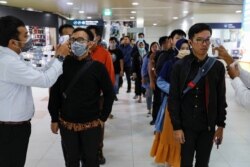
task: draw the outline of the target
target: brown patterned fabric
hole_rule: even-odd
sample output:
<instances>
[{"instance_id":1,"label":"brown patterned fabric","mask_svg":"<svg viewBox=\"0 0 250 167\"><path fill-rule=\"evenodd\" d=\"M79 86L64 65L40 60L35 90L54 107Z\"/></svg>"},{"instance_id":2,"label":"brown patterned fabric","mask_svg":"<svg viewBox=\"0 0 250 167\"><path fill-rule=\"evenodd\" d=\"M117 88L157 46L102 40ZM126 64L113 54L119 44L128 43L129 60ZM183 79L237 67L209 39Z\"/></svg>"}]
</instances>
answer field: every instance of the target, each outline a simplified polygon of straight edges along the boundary
<instances>
[{"instance_id":1,"label":"brown patterned fabric","mask_svg":"<svg viewBox=\"0 0 250 167\"><path fill-rule=\"evenodd\" d=\"M90 122L82 123L74 123L68 122L64 120L61 118L59 118L60 122L60 124L66 128L66 129L76 132L83 131L88 129L95 128L101 126L101 124L100 120L94 120Z\"/></svg>"}]
</instances>

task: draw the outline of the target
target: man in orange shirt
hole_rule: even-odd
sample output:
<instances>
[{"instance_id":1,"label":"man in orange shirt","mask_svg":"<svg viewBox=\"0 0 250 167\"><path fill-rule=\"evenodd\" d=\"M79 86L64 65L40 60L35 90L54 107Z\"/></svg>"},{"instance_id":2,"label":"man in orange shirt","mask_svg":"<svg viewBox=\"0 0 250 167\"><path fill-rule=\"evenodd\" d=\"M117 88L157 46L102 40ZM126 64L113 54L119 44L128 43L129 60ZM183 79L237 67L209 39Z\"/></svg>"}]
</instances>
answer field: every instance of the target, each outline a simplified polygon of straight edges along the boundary
<instances>
[{"instance_id":1,"label":"man in orange shirt","mask_svg":"<svg viewBox=\"0 0 250 167\"><path fill-rule=\"evenodd\" d=\"M88 29L93 33L94 37L95 44L94 45L91 49L92 53L92 59L96 61L98 61L104 64L107 69L108 72L110 77L113 84L115 83L115 74L113 65L112 58L109 52L99 44L101 44L102 31L99 27L95 26L88 26L87 29Z\"/></svg>"},{"instance_id":2,"label":"man in orange shirt","mask_svg":"<svg viewBox=\"0 0 250 167\"><path fill-rule=\"evenodd\" d=\"M101 44L102 34L102 30L97 26L88 26L87 29L91 31L93 33L94 37L94 44L92 48L91 46L92 58L93 60L98 61L104 64L108 72L113 85L115 84L115 75L112 58L109 52L100 45ZM99 147L98 155L99 159L99 164L105 164L106 160L104 156L103 155L103 149L104 131L104 125L101 132L101 139ZM100 110L102 110L102 107L103 99L101 96L100 101ZM114 117L111 114L110 113L110 118Z\"/></svg>"}]
</instances>

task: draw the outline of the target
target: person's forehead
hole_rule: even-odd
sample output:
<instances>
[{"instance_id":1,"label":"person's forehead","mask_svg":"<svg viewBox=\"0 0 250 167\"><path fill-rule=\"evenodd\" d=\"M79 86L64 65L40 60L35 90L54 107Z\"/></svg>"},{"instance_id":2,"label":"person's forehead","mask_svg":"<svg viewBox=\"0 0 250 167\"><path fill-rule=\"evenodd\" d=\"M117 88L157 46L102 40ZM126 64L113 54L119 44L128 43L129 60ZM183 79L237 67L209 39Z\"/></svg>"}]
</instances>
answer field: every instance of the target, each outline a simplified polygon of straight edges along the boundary
<instances>
[{"instance_id":1,"label":"person's forehead","mask_svg":"<svg viewBox=\"0 0 250 167\"><path fill-rule=\"evenodd\" d=\"M189 47L188 43L184 43L180 46L183 47Z\"/></svg>"},{"instance_id":2,"label":"person's forehead","mask_svg":"<svg viewBox=\"0 0 250 167\"><path fill-rule=\"evenodd\" d=\"M174 39L179 38L177 39L183 38L183 35L175 34L174 37Z\"/></svg>"},{"instance_id":3,"label":"person's forehead","mask_svg":"<svg viewBox=\"0 0 250 167\"><path fill-rule=\"evenodd\" d=\"M211 35L210 31L206 30L205 30L203 31L202 31L193 35L195 36L193 37L198 38L204 38L204 39L212 37L211 36Z\"/></svg>"},{"instance_id":4,"label":"person's forehead","mask_svg":"<svg viewBox=\"0 0 250 167\"><path fill-rule=\"evenodd\" d=\"M72 37L76 38L79 37L88 38L88 36L86 32L82 31L78 31L74 33L73 32Z\"/></svg>"},{"instance_id":5,"label":"person's forehead","mask_svg":"<svg viewBox=\"0 0 250 167\"><path fill-rule=\"evenodd\" d=\"M69 27L67 27L63 29L64 36L65 35L71 35L74 29ZM68 34L69 33L71 34Z\"/></svg>"}]
</instances>

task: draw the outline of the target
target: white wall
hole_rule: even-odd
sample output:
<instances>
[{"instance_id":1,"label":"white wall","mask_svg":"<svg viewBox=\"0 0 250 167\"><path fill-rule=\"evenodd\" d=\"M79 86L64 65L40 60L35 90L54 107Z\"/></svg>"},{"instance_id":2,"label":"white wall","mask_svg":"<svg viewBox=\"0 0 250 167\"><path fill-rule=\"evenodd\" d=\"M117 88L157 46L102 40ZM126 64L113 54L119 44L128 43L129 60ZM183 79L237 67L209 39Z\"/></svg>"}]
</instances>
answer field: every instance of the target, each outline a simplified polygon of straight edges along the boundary
<instances>
[{"instance_id":1,"label":"white wall","mask_svg":"<svg viewBox=\"0 0 250 167\"><path fill-rule=\"evenodd\" d=\"M154 26L152 27L145 27L144 29L145 39L149 44L149 45L153 42L155 41L158 42L160 37L163 36L168 35L166 29L166 27L160 27Z\"/></svg>"}]
</instances>

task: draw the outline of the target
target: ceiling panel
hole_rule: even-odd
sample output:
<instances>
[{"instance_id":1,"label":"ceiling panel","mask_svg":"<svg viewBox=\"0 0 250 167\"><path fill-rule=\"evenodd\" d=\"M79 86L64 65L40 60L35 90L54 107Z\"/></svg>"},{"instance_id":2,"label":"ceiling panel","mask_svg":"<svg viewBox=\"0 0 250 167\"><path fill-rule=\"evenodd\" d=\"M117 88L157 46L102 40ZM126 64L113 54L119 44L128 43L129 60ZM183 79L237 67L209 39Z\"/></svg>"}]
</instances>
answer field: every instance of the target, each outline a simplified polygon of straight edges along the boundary
<instances>
[{"instance_id":1,"label":"ceiling panel","mask_svg":"<svg viewBox=\"0 0 250 167\"><path fill-rule=\"evenodd\" d=\"M189 14L196 13L235 13L236 10L242 10L242 0L134 0L140 4L137 6L132 5L133 0L67 0L7 0L7 5L16 7L25 8L32 8L36 10L43 11L51 12L59 14L68 18L85 19L89 16L96 19L98 18L102 18L102 12L104 8L108 8L112 9L113 16L104 17L105 20L131 20L130 17L135 17L135 19L139 17L144 19L145 26L150 26L156 22L160 26L165 26L169 24L173 21L173 17L181 18L185 17ZM67 5L66 2L72 2L74 5ZM132 15L131 11L136 11L136 13ZM79 13L80 10L85 12L82 14ZM186 11L189 13L182 13Z\"/></svg>"}]
</instances>

